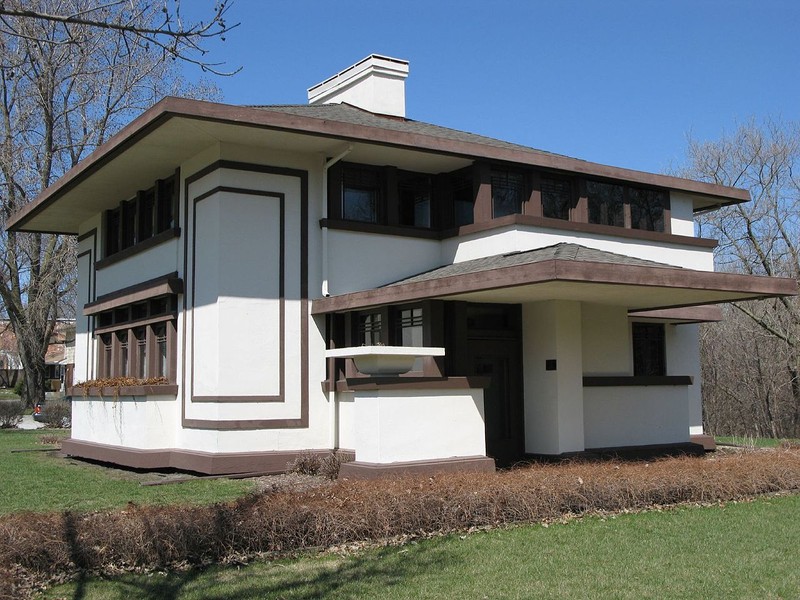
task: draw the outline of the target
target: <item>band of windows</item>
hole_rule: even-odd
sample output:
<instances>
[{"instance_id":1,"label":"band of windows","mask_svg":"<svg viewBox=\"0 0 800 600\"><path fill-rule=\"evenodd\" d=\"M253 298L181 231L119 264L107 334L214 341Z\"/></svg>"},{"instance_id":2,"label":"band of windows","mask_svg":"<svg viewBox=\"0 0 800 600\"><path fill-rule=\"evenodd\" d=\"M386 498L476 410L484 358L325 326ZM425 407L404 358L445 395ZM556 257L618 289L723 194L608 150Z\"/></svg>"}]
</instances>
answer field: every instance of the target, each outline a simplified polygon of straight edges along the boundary
<instances>
[{"instance_id":1,"label":"band of windows","mask_svg":"<svg viewBox=\"0 0 800 600\"><path fill-rule=\"evenodd\" d=\"M659 232L668 231L669 195L667 191L558 174L480 164L453 172L436 174L415 173L394 168L340 162L329 171L329 214L331 219L373 224L441 230L516 214L528 214L552 219ZM478 209L485 194L488 209Z\"/></svg>"},{"instance_id":2,"label":"band of windows","mask_svg":"<svg viewBox=\"0 0 800 600\"><path fill-rule=\"evenodd\" d=\"M174 384L176 373L176 329L177 295L167 295L103 312L96 315L96 335L98 342L97 378L130 377L144 379L163 377Z\"/></svg>"}]
</instances>

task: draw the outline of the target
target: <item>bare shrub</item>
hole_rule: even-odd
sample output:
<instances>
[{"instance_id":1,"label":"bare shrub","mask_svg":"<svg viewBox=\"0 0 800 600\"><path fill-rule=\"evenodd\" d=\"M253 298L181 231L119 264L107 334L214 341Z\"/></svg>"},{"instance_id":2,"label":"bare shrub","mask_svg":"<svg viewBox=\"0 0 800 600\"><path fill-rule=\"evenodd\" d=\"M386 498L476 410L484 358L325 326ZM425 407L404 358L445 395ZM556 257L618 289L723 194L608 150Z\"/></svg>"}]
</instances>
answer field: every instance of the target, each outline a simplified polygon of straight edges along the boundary
<instances>
[{"instance_id":1,"label":"bare shrub","mask_svg":"<svg viewBox=\"0 0 800 600\"><path fill-rule=\"evenodd\" d=\"M532 465L494 474L470 473L399 477L374 481L344 480L299 492L280 490L250 495L233 502L199 507L175 506L132 506L120 511L83 514L10 515L0 519L0 573L10 587L20 581L61 579L78 571L107 572L135 569L162 569L182 565L200 565L263 553L278 555L309 548L323 548L364 540L379 540L466 530L470 528L557 519L564 516L626 510L639 510L683 503L713 503L751 497L759 494L800 490L800 451L779 449L759 452L744 451L710 458L682 457L645 462L614 461Z\"/></svg>"},{"instance_id":2,"label":"bare shrub","mask_svg":"<svg viewBox=\"0 0 800 600\"><path fill-rule=\"evenodd\" d=\"M70 426L71 418L71 404L63 400L54 400L47 403L43 411L45 427L54 428L66 428Z\"/></svg>"},{"instance_id":3,"label":"bare shrub","mask_svg":"<svg viewBox=\"0 0 800 600\"><path fill-rule=\"evenodd\" d=\"M15 429L22 420L25 409L23 402L18 400L9 400L7 401L0 401L0 429Z\"/></svg>"},{"instance_id":4,"label":"bare shrub","mask_svg":"<svg viewBox=\"0 0 800 600\"><path fill-rule=\"evenodd\" d=\"M341 461L340 457L336 452L331 452L321 460L321 463L319 471L319 475L331 480L335 480L338 478L340 469Z\"/></svg>"},{"instance_id":5,"label":"bare shrub","mask_svg":"<svg viewBox=\"0 0 800 600\"><path fill-rule=\"evenodd\" d=\"M310 452L304 452L300 454L292 461L287 464L287 472L291 473L295 473L303 475L318 475L322 467L323 458L318 454Z\"/></svg>"},{"instance_id":6,"label":"bare shrub","mask_svg":"<svg viewBox=\"0 0 800 600\"><path fill-rule=\"evenodd\" d=\"M39 436L38 441L40 444L47 445L60 445L62 441L62 437L58 435L50 434L47 434Z\"/></svg>"}]
</instances>

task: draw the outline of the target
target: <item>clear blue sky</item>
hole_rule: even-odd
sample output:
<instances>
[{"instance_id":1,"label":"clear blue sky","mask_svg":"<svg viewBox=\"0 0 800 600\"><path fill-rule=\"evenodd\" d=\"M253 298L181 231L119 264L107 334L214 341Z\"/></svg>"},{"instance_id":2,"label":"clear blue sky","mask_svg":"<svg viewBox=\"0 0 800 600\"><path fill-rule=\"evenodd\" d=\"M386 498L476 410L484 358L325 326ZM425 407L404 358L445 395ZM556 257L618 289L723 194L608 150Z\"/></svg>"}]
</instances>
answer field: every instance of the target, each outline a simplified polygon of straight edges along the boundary
<instances>
[{"instance_id":1,"label":"clear blue sky","mask_svg":"<svg viewBox=\"0 0 800 600\"><path fill-rule=\"evenodd\" d=\"M373 52L410 60L410 75L406 83L407 117L474 132L592 161L659 173L682 159L689 133L699 139L714 139L747 119L770 116L800 121L800 3L796 0L623 1L425 0L235 0L228 21L242 23L224 43L211 45L213 58L244 69L236 76L216 80L228 104L307 103L306 89ZM211 0L184 2L184 10L210 6ZM186 69L188 77L198 77L197 70Z\"/></svg>"}]
</instances>

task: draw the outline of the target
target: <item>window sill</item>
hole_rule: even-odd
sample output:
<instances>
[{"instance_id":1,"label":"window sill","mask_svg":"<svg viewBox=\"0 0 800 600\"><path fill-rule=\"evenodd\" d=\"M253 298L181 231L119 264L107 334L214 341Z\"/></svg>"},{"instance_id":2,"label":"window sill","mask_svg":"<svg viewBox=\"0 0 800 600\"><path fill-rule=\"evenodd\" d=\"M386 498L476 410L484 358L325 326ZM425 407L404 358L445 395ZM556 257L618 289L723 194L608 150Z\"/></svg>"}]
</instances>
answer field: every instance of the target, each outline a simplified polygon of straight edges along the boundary
<instances>
[{"instance_id":1,"label":"window sill","mask_svg":"<svg viewBox=\"0 0 800 600\"><path fill-rule=\"evenodd\" d=\"M95 269L99 270L126 259L170 240L180 237L181 231L179 227L175 227L164 231L139 243L119 251L109 256L95 262Z\"/></svg>"},{"instance_id":2,"label":"window sill","mask_svg":"<svg viewBox=\"0 0 800 600\"><path fill-rule=\"evenodd\" d=\"M483 389L490 385L490 378L480 376L458 377L377 377L366 377L348 378L334 382L327 380L322 382L323 391L348 392L382 390L452 390Z\"/></svg>"},{"instance_id":3,"label":"window sill","mask_svg":"<svg viewBox=\"0 0 800 600\"><path fill-rule=\"evenodd\" d=\"M685 386L692 385L693 381L693 376L583 376L583 387L617 387L640 386Z\"/></svg>"},{"instance_id":4,"label":"window sill","mask_svg":"<svg viewBox=\"0 0 800 600\"><path fill-rule=\"evenodd\" d=\"M178 391L178 384L165 384L161 385L126 386L116 387L91 387L86 391L82 387L76 386L67 389L67 393L73 400L85 397L96 397L110 399L124 396L128 397L165 396L170 396L177 397Z\"/></svg>"}]
</instances>

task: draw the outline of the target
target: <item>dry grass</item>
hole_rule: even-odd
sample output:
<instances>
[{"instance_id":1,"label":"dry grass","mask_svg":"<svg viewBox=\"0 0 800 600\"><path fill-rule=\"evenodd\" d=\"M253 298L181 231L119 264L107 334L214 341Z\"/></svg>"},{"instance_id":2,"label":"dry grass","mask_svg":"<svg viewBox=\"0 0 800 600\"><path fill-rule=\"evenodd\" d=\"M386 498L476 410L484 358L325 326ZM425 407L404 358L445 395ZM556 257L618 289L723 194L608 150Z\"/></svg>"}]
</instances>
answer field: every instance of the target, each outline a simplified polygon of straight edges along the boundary
<instances>
[{"instance_id":1,"label":"dry grass","mask_svg":"<svg viewBox=\"0 0 800 600\"><path fill-rule=\"evenodd\" d=\"M800 452L792 448L769 451L741 452L706 458L684 457L645 462L577 462L530 466L495 474L454 474L431 477L406 477L375 481L340 481L327 487L298 492L278 491L251 495L231 503L202 507L131 507L122 511L86 514L14 515L0 520L0 593L19 597L27 582L54 580L83 572L161 569L184 565L202 565L266 553L282 554L310 548L323 548L365 540L379 540L402 536L416 536L512 523L551 520L570 514L628 511L689 502L708 503L733 500L768 493L800 490Z\"/></svg>"}]
</instances>

